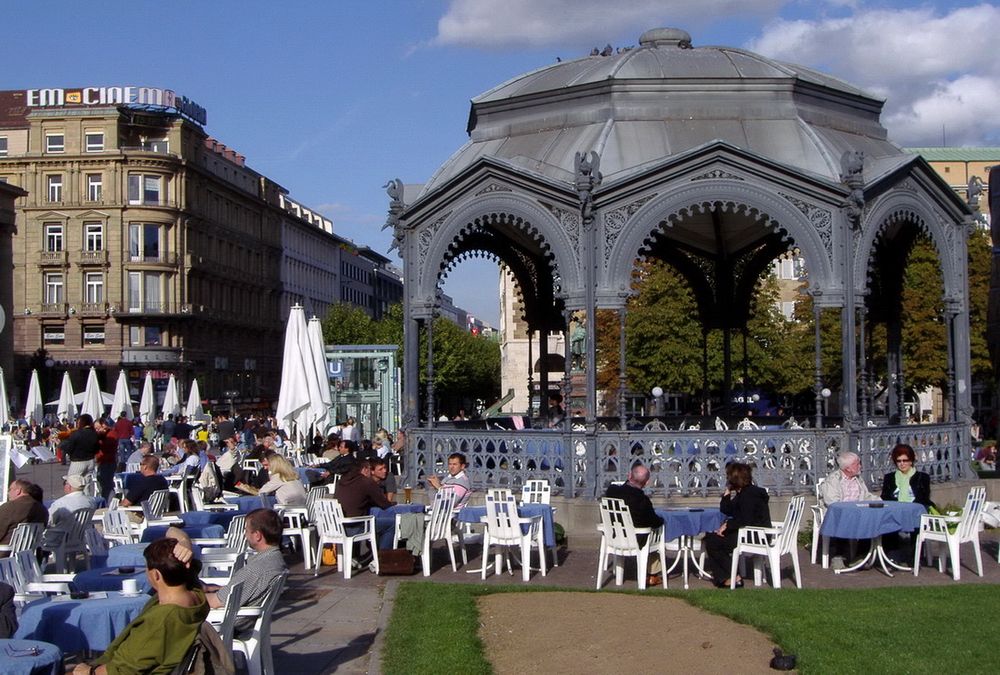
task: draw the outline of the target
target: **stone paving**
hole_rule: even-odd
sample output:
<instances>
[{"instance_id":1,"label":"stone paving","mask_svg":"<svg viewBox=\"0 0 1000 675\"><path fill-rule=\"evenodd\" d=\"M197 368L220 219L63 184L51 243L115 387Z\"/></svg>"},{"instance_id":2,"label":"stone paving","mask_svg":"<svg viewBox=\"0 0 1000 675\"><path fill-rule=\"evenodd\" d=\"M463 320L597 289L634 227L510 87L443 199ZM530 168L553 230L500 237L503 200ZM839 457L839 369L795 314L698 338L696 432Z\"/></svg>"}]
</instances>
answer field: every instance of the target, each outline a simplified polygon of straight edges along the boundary
<instances>
[{"instance_id":1,"label":"stone paving","mask_svg":"<svg viewBox=\"0 0 1000 675\"><path fill-rule=\"evenodd\" d=\"M304 570L301 559L293 553L285 557L292 571L287 589L274 619L272 639L276 672L291 675L329 673L378 673L382 634L387 623L396 586L409 580L424 580L423 576L403 577L376 577L364 569L347 581L332 567L321 567L318 578ZM863 588L883 586L952 585L951 575L940 574L936 568L923 567L917 579L911 573L899 572L891 579L875 568L841 576L809 564L808 550L798 551L804 588ZM590 540L577 547L559 550L560 565L550 570L544 579L536 571L529 584L569 588L592 589L596 582L597 548ZM963 546L961 584L1000 583L1000 566L997 561L998 530L983 533L984 578L977 577L972 568L975 558L968 546ZM445 583L481 583L479 574L469 574L466 569L479 567L479 544L469 545L470 565L453 573L442 543L435 550L430 581ZM61 494L61 473L59 465L35 465L26 467L18 475L43 485L47 496ZM489 574L485 584L520 584L520 572L515 568L515 576ZM783 561L782 588L794 588L787 556ZM627 574L622 589L636 589L634 566ZM711 588L710 583L691 576L691 589ZM680 576L671 576L668 581L670 589L684 589ZM615 589L613 578L607 576L603 588L609 591Z\"/></svg>"}]
</instances>

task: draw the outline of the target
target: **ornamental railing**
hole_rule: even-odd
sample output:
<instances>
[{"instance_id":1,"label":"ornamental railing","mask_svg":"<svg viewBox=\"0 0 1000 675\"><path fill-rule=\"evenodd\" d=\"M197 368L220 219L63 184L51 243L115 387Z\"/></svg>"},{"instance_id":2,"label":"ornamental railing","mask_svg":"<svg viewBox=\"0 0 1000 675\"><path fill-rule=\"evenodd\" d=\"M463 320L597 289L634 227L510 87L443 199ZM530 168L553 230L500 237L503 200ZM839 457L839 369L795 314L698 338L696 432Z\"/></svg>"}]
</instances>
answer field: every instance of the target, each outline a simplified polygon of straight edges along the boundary
<instances>
[{"instance_id":1,"label":"ornamental railing","mask_svg":"<svg viewBox=\"0 0 1000 675\"><path fill-rule=\"evenodd\" d=\"M641 462L652 471L648 490L653 496L716 496L725 484L725 466L733 460L753 464L755 482L776 495L814 492L816 482L835 468L837 452L851 449L861 456L865 481L874 489L879 487L885 474L892 470L888 454L898 441L914 447L918 468L929 473L935 482L952 481L967 475L971 449L968 429L957 423L865 428L851 432L841 429L771 429L708 431L574 431L570 433L542 430L411 429L409 437L405 480L415 486L424 486L428 474L445 474L448 456L455 451L466 455L475 489L508 488L519 490L527 479L548 479L555 493L570 497L596 498L611 482L625 480L632 466Z\"/></svg>"}]
</instances>

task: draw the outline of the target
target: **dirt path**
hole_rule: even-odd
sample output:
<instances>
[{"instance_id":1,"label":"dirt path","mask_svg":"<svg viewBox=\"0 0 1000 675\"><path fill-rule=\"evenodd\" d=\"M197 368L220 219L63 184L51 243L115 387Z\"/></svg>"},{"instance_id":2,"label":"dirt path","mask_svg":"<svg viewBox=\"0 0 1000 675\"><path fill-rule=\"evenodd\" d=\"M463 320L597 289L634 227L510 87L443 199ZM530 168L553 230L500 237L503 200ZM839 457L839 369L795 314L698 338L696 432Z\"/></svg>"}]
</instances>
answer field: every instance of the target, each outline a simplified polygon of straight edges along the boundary
<instances>
[{"instance_id":1,"label":"dirt path","mask_svg":"<svg viewBox=\"0 0 1000 675\"><path fill-rule=\"evenodd\" d=\"M547 674L624 673L771 673L768 666L774 645L767 637L754 629L695 608L678 599L662 597L643 597L610 593L556 593L505 593L482 596L478 601L481 621L480 634L485 643L487 655L498 675L543 672Z\"/></svg>"}]
</instances>

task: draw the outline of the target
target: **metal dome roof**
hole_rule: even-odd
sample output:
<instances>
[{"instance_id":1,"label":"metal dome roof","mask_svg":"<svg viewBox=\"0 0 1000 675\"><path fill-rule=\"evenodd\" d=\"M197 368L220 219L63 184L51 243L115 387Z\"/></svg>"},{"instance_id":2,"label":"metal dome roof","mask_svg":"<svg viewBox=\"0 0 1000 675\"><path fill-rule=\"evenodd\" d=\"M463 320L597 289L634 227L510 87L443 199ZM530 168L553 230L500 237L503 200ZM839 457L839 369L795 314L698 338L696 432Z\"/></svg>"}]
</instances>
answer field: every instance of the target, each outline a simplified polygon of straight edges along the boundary
<instances>
[{"instance_id":1,"label":"metal dome roof","mask_svg":"<svg viewBox=\"0 0 1000 675\"><path fill-rule=\"evenodd\" d=\"M421 195L429 193L483 157L492 157L561 182L572 182L575 152L598 151L605 184L663 161L668 157L719 140L804 172L839 181L840 159L845 150L861 150L874 161L906 154L891 142L879 121L883 101L843 81L808 68L770 59L745 50L727 47L691 47L690 35L680 29L664 28L644 32L638 47L553 64L515 77L473 99L468 128L471 140L455 153L424 186Z\"/></svg>"}]
</instances>

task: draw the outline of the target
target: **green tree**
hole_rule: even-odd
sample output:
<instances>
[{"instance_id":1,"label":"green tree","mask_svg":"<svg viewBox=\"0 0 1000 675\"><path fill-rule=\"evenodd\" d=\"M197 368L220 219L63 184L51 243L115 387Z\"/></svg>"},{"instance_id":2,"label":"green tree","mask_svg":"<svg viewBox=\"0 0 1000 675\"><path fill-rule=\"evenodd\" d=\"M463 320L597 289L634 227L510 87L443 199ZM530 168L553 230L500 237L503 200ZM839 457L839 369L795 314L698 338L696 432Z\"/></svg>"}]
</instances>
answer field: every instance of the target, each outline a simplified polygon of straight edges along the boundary
<instances>
[{"instance_id":1,"label":"green tree","mask_svg":"<svg viewBox=\"0 0 1000 675\"><path fill-rule=\"evenodd\" d=\"M372 344L374 336L373 321L363 309L348 303L338 303L330 307L322 322L323 337L327 344L351 345L356 344Z\"/></svg>"},{"instance_id":2,"label":"green tree","mask_svg":"<svg viewBox=\"0 0 1000 675\"><path fill-rule=\"evenodd\" d=\"M974 381L992 383L992 366L986 337L987 317L991 268L992 245L988 231L984 229L976 229L968 238L968 271L970 323L970 349L972 377Z\"/></svg>"}]
</instances>

